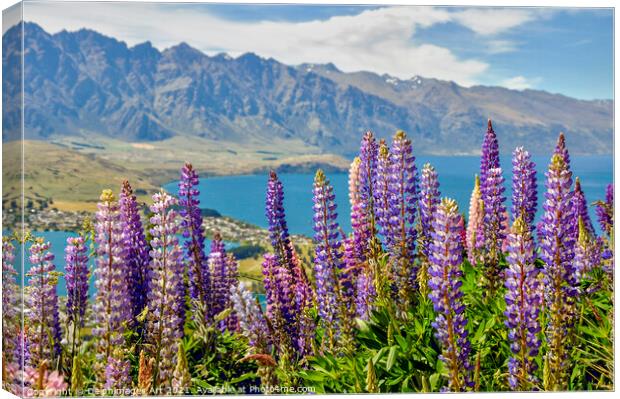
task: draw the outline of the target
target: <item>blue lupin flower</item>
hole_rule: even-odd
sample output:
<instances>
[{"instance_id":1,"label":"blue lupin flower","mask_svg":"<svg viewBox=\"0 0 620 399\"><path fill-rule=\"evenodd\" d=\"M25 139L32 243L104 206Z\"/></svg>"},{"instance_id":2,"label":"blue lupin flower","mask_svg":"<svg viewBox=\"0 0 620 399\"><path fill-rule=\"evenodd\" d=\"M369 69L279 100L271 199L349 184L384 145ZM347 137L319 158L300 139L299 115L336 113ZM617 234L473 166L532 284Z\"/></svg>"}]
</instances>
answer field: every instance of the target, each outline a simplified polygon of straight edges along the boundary
<instances>
[{"instance_id":1,"label":"blue lupin flower","mask_svg":"<svg viewBox=\"0 0 620 399\"><path fill-rule=\"evenodd\" d=\"M463 250L462 240L463 228L460 222L461 217L458 211L458 206L454 200L446 198L442 200L435 214L430 251L430 279L428 284L430 289L429 296L433 303L436 316L433 326L435 330L435 335L442 347L442 353L440 357L448 369L448 389L455 391L462 391L471 385L470 376L471 368L469 360L470 345L466 328L465 307L462 300L462 272L460 268Z\"/></svg>"}]
</instances>

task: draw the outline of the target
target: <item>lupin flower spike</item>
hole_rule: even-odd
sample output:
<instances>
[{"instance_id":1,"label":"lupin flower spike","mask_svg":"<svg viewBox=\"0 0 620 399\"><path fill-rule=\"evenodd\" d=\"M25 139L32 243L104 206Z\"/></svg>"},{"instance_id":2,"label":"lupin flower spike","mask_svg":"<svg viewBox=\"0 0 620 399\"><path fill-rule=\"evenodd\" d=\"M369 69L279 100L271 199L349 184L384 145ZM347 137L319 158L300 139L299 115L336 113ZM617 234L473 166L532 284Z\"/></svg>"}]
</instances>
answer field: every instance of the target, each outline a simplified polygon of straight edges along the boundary
<instances>
[{"instance_id":1,"label":"lupin flower spike","mask_svg":"<svg viewBox=\"0 0 620 399\"><path fill-rule=\"evenodd\" d=\"M614 210L614 187L613 183L607 185L606 190L605 201L596 201L596 213L601 229L610 237L613 230Z\"/></svg>"},{"instance_id":2,"label":"lupin flower spike","mask_svg":"<svg viewBox=\"0 0 620 399\"><path fill-rule=\"evenodd\" d=\"M484 215L481 234L479 234L479 238L483 239L482 243L482 253L485 270L485 278L489 290L492 294L496 290L500 272L499 265L503 241L505 237L506 211L504 203L506 199L503 194L505 190L503 183L504 181L501 168L495 168L488 171L486 183L486 187L482 192L482 198Z\"/></svg>"},{"instance_id":3,"label":"lupin flower spike","mask_svg":"<svg viewBox=\"0 0 620 399\"><path fill-rule=\"evenodd\" d=\"M283 265L290 267L292 256L290 242L290 238L283 204L284 198L283 187L275 171L271 171L268 183L266 202L266 215L268 223L271 241L275 254Z\"/></svg>"},{"instance_id":4,"label":"lupin flower spike","mask_svg":"<svg viewBox=\"0 0 620 399\"><path fill-rule=\"evenodd\" d=\"M31 246L29 261L32 266L26 274L29 278L26 296L26 304L29 310L28 315L28 327L32 332L29 337L30 351L30 364L36 368L45 362L55 362L61 352L61 331L59 322L58 299L56 288L58 280L58 274L53 263L54 256L50 250L50 243L38 238Z\"/></svg>"},{"instance_id":5,"label":"lupin flower spike","mask_svg":"<svg viewBox=\"0 0 620 399\"><path fill-rule=\"evenodd\" d=\"M211 321L220 313L228 308L230 304L229 299L230 286L235 283L236 277L231 276L232 273L236 273L236 270L230 270L232 264L229 264L229 260L225 252L210 252L208 259L208 272L210 276L211 285L209 288L211 299L210 309L208 309ZM225 330L225 326L222 323L222 326Z\"/></svg>"},{"instance_id":6,"label":"lupin flower spike","mask_svg":"<svg viewBox=\"0 0 620 399\"><path fill-rule=\"evenodd\" d=\"M204 250L204 243L205 239L202 214L201 213L199 195L199 179L198 175L190 162L185 164L181 171L181 179L179 183L179 200L181 220L181 226L185 240L184 245L188 262L189 286L191 298L206 306L210 305L212 299L208 288L211 284L207 260Z\"/></svg>"},{"instance_id":7,"label":"lupin flower spike","mask_svg":"<svg viewBox=\"0 0 620 399\"><path fill-rule=\"evenodd\" d=\"M71 345L70 358L72 362L75 357L76 349L79 344L79 334L80 330L84 325L84 317L88 302L89 275L87 249L84 237L71 237L67 239L67 245L65 249L65 277L67 292L66 312L67 320L71 325Z\"/></svg>"},{"instance_id":8,"label":"lupin flower spike","mask_svg":"<svg viewBox=\"0 0 620 399\"><path fill-rule=\"evenodd\" d=\"M422 244L419 251L428 259L429 247L431 239L432 225L434 214L440 202L439 182L436 170L430 163L426 163L423 167L421 175L419 211L420 215L420 238L419 240Z\"/></svg>"},{"instance_id":9,"label":"lupin flower spike","mask_svg":"<svg viewBox=\"0 0 620 399\"><path fill-rule=\"evenodd\" d=\"M266 303L267 316L273 326L275 343L280 351L287 350L293 350L298 340L298 332L296 324L296 307L293 283L293 278L290 272L287 268L280 265L276 256L272 254L265 254L262 266L266 299Z\"/></svg>"},{"instance_id":10,"label":"lupin flower spike","mask_svg":"<svg viewBox=\"0 0 620 399\"><path fill-rule=\"evenodd\" d=\"M19 292L19 287L16 281L17 272L14 267L15 253L15 247L9 238L3 236L2 242L2 329L3 333L2 338L4 362L11 363L13 360L13 353L18 347L19 332L21 322L17 311L21 302Z\"/></svg>"},{"instance_id":11,"label":"lupin flower spike","mask_svg":"<svg viewBox=\"0 0 620 399\"><path fill-rule=\"evenodd\" d=\"M361 161L359 157L356 157L351 164L349 172L349 198L351 210L351 220L352 232L348 249L347 262L348 268L353 269L359 268L366 260L367 247L369 239L369 227L364 205L362 202L361 191L361 184L360 171Z\"/></svg>"},{"instance_id":12,"label":"lupin flower spike","mask_svg":"<svg viewBox=\"0 0 620 399\"><path fill-rule=\"evenodd\" d=\"M173 371L176 364L177 346L183 335L183 327L185 294L183 278L184 268L182 259L184 254L178 243L179 222L177 212L172 208L177 205L177 201L167 193L162 191L153 196L154 204L150 207L154 215L151 219L152 226L151 276L148 303L149 312L147 322L147 330L146 339L150 349L150 357L155 359L153 376L154 387L171 385Z\"/></svg>"},{"instance_id":13,"label":"lupin flower spike","mask_svg":"<svg viewBox=\"0 0 620 399\"><path fill-rule=\"evenodd\" d=\"M546 359L548 363L549 376L546 380L545 389L551 390L565 389L568 382L567 370L568 366L568 349L566 345L566 339L570 331L573 318L575 298L578 292L576 284L573 262L575 244L572 221L574 217L571 201L571 187L572 175L565 160L566 156L557 153L553 155L547 174L545 201L543 205L544 212L539 231L541 251L540 256L545 264L543 269L545 302L549 313L549 321L546 333L548 344Z\"/></svg>"},{"instance_id":14,"label":"lupin flower spike","mask_svg":"<svg viewBox=\"0 0 620 399\"><path fill-rule=\"evenodd\" d=\"M119 206L111 190L103 190L96 215L95 234L97 256L95 260L95 285L97 292L93 308L96 320L96 326L93 330L93 334L96 338L96 350L97 362L96 373L99 380L104 381L106 367L109 359L117 353L116 349L123 346L125 342L124 335L127 323L131 320L131 309L125 263L125 240L123 236Z\"/></svg>"},{"instance_id":15,"label":"lupin flower spike","mask_svg":"<svg viewBox=\"0 0 620 399\"><path fill-rule=\"evenodd\" d=\"M433 225L432 240L430 251L430 262L431 260L429 287L431 291L429 295L433 303L436 314L436 318L433 324L436 336L442 347L442 354L440 358L446 366L448 371L448 388L452 391L462 391L471 385L470 377L471 369L469 360L470 346L466 329L465 307L462 301L463 294L461 290L462 280L462 272L460 268L462 260L462 247L458 208L455 200L444 198L438 207Z\"/></svg>"},{"instance_id":16,"label":"lupin flower spike","mask_svg":"<svg viewBox=\"0 0 620 399\"><path fill-rule=\"evenodd\" d=\"M500 168L499 155L499 149L497 137L493 129L491 119L489 119L486 133L483 140L482 146L480 166L480 177L481 191L483 194L487 185L486 182L490 169Z\"/></svg>"},{"instance_id":17,"label":"lupin flower spike","mask_svg":"<svg viewBox=\"0 0 620 399\"><path fill-rule=\"evenodd\" d=\"M375 138L372 132L368 131L363 137L360 149L360 192L361 202L368 220L371 236L375 233L374 196L375 175L377 166L378 146Z\"/></svg>"},{"instance_id":18,"label":"lupin flower spike","mask_svg":"<svg viewBox=\"0 0 620 399\"><path fill-rule=\"evenodd\" d=\"M485 208L489 205L485 202L485 193L488 185L487 181L491 169L495 169L500 167L499 156L499 149L497 137L493 129L491 120L489 118L488 122L487 131L483 139L480 163L480 185L481 197ZM484 229L480 229L477 233L477 247L484 248L486 239L484 236Z\"/></svg>"},{"instance_id":19,"label":"lupin flower spike","mask_svg":"<svg viewBox=\"0 0 620 399\"><path fill-rule=\"evenodd\" d=\"M88 264L87 248L83 237L71 237L67 239L67 245L65 249L65 277L67 288L67 303L66 308L67 318L69 322L76 324L77 328L81 328L84 323L83 319L88 302L89 273Z\"/></svg>"},{"instance_id":20,"label":"lupin flower spike","mask_svg":"<svg viewBox=\"0 0 620 399\"><path fill-rule=\"evenodd\" d=\"M251 291L246 287L244 283L240 283L231 287L230 291L233 307L239 319L241 333L248 338L252 352L256 354L269 353L271 341L266 321L260 308Z\"/></svg>"},{"instance_id":21,"label":"lupin flower spike","mask_svg":"<svg viewBox=\"0 0 620 399\"><path fill-rule=\"evenodd\" d=\"M587 233L593 236L595 235L594 227L590 218L588 210L588 204L583 191L581 187L581 183L579 177L575 177L575 184L572 196L572 201L573 211L575 218L574 222L575 226L574 230L575 238L577 239L579 232L578 219L581 218L584 227Z\"/></svg>"},{"instance_id":22,"label":"lupin flower spike","mask_svg":"<svg viewBox=\"0 0 620 399\"><path fill-rule=\"evenodd\" d=\"M534 373L537 367L534 359L537 355L541 343L538 335L541 329L539 321L539 312L542 305L542 296L540 288L539 272L534 264L535 256L535 250L530 227L523 217L519 216L514 222L511 233L507 236L508 250L505 286L507 290L505 297L507 306L504 314L506 318L506 326L510 329L508 335L511 350L513 354L508 363L510 387L514 390L526 391L531 389L536 380Z\"/></svg>"},{"instance_id":23,"label":"lupin flower spike","mask_svg":"<svg viewBox=\"0 0 620 399\"><path fill-rule=\"evenodd\" d=\"M398 300L402 311L409 302L412 294L412 290L415 285L417 269L413 264L417 232L415 226L415 217L417 212L418 192L418 180L411 142L403 131L398 131L394 136L390 158L389 188L390 192L389 203L390 226L388 242L388 250L391 256L392 268L395 279L396 287L399 293Z\"/></svg>"},{"instance_id":24,"label":"lupin flower spike","mask_svg":"<svg viewBox=\"0 0 620 399\"><path fill-rule=\"evenodd\" d=\"M138 204L132 188L128 181L124 181L119 198L119 203L124 240L125 260L128 275L127 276L132 283L128 286L131 302L132 316L135 318L140 314L146 305L148 285L148 269L149 259L148 248L142 223L140 217Z\"/></svg>"},{"instance_id":25,"label":"lupin flower spike","mask_svg":"<svg viewBox=\"0 0 620 399\"><path fill-rule=\"evenodd\" d=\"M122 350L118 350L117 353L109 357L105 371L106 380L105 385L105 389L114 391L115 390L129 389L132 385L130 373L130 364L128 360L123 360L124 356Z\"/></svg>"},{"instance_id":26,"label":"lupin flower spike","mask_svg":"<svg viewBox=\"0 0 620 399\"><path fill-rule=\"evenodd\" d=\"M537 197L537 182L535 164L531 159L530 153L522 147L517 147L513 153L513 158L512 163L513 167L512 190L512 218L513 222L520 217L528 225L530 232L533 231L533 223L537 207L538 198Z\"/></svg>"},{"instance_id":27,"label":"lupin flower spike","mask_svg":"<svg viewBox=\"0 0 620 399\"><path fill-rule=\"evenodd\" d=\"M382 235L385 246L390 246L389 240L394 236L390 232L392 228L390 221L390 194L390 178L391 162L389 150L385 140L381 139L379 145L374 186L374 213L378 232Z\"/></svg>"},{"instance_id":28,"label":"lupin flower spike","mask_svg":"<svg viewBox=\"0 0 620 399\"><path fill-rule=\"evenodd\" d=\"M599 266L601 263L602 247L602 242L589 232L586 227L581 216L578 216L578 230L577 241L575 247L574 267L577 281L581 281L582 278L595 267Z\"/></svg>"},{"instance_id":29,"label":"lupin flower spike","mask_svg":"<svg viewBox=\"0 0 620 399\"><path fill-rule=\"evenodd\" d=\"M294 342L298 349L297 354L303 356L310 351L310 343L314 327L308 314L314 295L305 272L296 254L289 235L283 203L284 199L283 187L275 171L270 171L266 200L266 214L269 227L270 237L277 263L282 267L286 268L292 279L293 297L295 305L295 322L292 327L297 331L292 337Z\"/></svg>"},{"instance_id":30,"label":"lupin flower spike","mask_svg":"<svg viewBox=\"0 0 620 399\"><path fill-rule=\"evenodd\" d=\"M428 260L432 238L432 224L435 212L440 201L439 183L437 173L430 163L426 163L423 167L420 185L420 190L419 213L420 217L418 242L419 244L420 266L418 271L417 280L419 286L419 290L423 297L428 296L428 272L429 262Z\"/></svg>"},{"instance_id":31,"label":"lupin flower spike","mask_svg":"<svg viewBox=\"0 0 620 399\"><path fill-rule=\"evenodd\" d=\"M366 290L372 285L360 284L361 280L368 280L372 272L367 261L367 256L369 251L370 235L370 231L368 218L366 214L366 208L362 202L361 189L362 184L360 171L361 161L359 157L356 157L351 164L349 171L349 196L351 211L351 219L352 233L345 239L344 244L345 249L344 258L348 275L350 276L352 288L356 298L355 311L359 317L365 317L368 312L369 302L373 297L372 292ZM373 281L372 276L369 281Z\"/></svg>"},{"instance_id":32,"label":"lupin flower spike","mask_svg":"<svg viewBox=\"0 0 620 399\"><path fill-rule=\"evenodd\" d=\"M352 306L352 293L349 289L346 296L342 289L341 282L348 282L348 278L342 276L344 268L342 246L339 237L339 226L337 220L335 197L333 189L322 170L318 170L314 180L313 198L315 251L314 266L316 281L317 302L321 319L324 324L331 351L333 349L345 323L351 325L348 311Z\"/></svg>"},{"instance_id":33,"label":"lupin flower spike","mask_svg":"<svg viewBox=\"0 0 620 399\"><path fill-rule=\"evenodd\" d=\"M355 308L357 317L367 321L370 316L370 313L372 309L372 304L376 295L375 287L374 286L372 273L370 272L360 274L357 278L355 285L356 294L355 301Z\"/></svg>"},{"instance_id":34,"label":"lupin flower spike","mask_svg":"<svg viewBox=\"0 0 620 399\"><path fill-rule=\"evenodd\" d=\"M478 175L475 176L475 182L470 199L469 215L466 232L466 244L469 263L475 266L480 259L479 258L480 253L478 234L482 229L482 225L484 216L484 212L480 187L480 179Z\"/></svg>"},{"instance_id":35,"label":"lupin flower spike","mask_svg":"<svg viewBox=\"0 0 620 399\"><path fill-rule=\"evenodd\" d=\"M563 132L560 132L558 138L556 146L553 154L557 154L561 156L565 164L567 169L570 170L570 158L569 153L566 146L565 136Z\"/></svg>"}]
</instances>

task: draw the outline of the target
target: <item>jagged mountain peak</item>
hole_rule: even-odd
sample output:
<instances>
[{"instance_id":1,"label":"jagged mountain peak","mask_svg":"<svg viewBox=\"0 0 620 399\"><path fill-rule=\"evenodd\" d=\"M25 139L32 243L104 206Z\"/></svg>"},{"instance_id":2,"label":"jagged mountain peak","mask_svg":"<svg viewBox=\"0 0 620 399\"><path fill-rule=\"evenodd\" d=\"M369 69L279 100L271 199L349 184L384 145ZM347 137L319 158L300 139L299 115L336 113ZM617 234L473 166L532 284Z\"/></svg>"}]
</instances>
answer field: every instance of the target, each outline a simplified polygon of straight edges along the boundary
<instances>
[{"instance_id":1,"label":"jagged mountain peak","mask_svg":"<svg viewBox=\"0 0 620 399\"><path fill-rule=\"evenodd\" d=\"M518 91L486 86L463 87L451 82L416 76L406 79L366 72L345 73L332 64L305 63L293 67L248 51L234 58L222 53L211 57L184 42L161 51L148 42L129 47L123 42L88 29L71 32L65 31L50 35L33 22L25 25L26 63L26 125L29 138L48 139L60 135L81 134L86 131L130 141L162 140L175 135L197 136L220 140L241 142L249 139L268 142L275 137L285 140L300 140L329 152L348 154L357 150L360 134L369 129L375 131L379 137L390 137L394 131L402 129L412 136L420 153L478 153L486 118L492 117L505 152L510 152L518 144L528 143L532 152L546 153L552 148L559 131L565 131L576 152L610 153L613 131L611 101L583 101L539 91ZM18 41L6 36L14 33L15 26L4 34L3 70L10 76L12 67L18 67ZM18 137L19 107L5 107L3 116L9 139ZM20 88L8 81L3 100L8 104Z\"/></svg>"}]
</instances>

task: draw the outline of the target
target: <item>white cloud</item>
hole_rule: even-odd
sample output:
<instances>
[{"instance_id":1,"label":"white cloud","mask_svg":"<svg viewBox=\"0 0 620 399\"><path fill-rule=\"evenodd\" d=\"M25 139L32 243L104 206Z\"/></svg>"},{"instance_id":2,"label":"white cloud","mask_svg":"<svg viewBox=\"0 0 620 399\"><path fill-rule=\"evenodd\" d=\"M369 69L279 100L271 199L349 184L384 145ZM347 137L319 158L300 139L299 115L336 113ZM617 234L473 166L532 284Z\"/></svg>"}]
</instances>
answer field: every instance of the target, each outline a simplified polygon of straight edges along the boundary
<instances>
[{"instance_id":1,"label":"white cloud","mask_svg":"<svg viewBox=\"0 0 620 399\"><path fill-rule=\"evenodd\" d=\"M184 41L209 54L225 51L234 56L247 52L253 52L264 57L271 57L288 64L333 62L337 67L347 72L363 70L388 74L404 79L417 75L449 80L468 86L476 83L479 76L490 68L486 62L475 58L460 58L447 48L430 44L418 43L413 39L418 29L449 22L461 23L479 34L488 35L505 31L532 18L530 13L517 10L499 10L467 9L459 11L445 8L421 7L388 7L366 11L350 16L335 16L328 19L304 22L271 21L249 22L233 21L216 17L203 9L175 5L128 3L25 3L24 19L38 23L49 32L57 32L63 29L72 30L86 27L125 41L131 45L148 40L161 50ZM490 51L501 52L511 50L509 41L489 42Z\"/></svg>"},{"instance_id":2,"label":"white cloud","mask_svg":"<svg viewBox=\"0 0 620 399\"><path fill-rule=\"evenodd\" d=\"M538 18L541 14L540 10L533 9L499 8L469 8L454 14L454 20L478 34L486 36L490 36L499 34Z\"/></svg>"},{"instance_id":3,"label":"white cloud","mask_svg":"<svg viewBox=\"0 0 620 399\"><path fill-rule=\"evenodd\" d=\"M506 40L489 40L485 43L486 47L486 51L490 54L499 54L504 53L513 52L517 50L517 45L514 41Z\"/></svg>"},{"instance_id":4,"label":"white cloud","mask_svg":"<svg viewBox=\"0 0 620 399\"><path fill-rule=\"evenodd\" d=\"M504 80L500 82L500 85L510 89L519 90L534 88L540 83L542 79L537 77L535 78L527 78L523 76L519 75Z\"/></svg>"}]
</instances>

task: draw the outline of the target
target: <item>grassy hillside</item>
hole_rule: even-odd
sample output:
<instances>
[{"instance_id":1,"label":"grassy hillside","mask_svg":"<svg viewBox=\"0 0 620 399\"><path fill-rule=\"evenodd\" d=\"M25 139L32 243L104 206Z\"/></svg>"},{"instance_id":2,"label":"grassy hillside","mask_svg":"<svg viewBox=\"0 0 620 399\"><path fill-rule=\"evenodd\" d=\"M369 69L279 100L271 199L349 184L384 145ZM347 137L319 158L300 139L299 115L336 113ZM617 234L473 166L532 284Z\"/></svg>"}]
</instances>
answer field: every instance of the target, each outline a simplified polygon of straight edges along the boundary
<instances>
[{"instance_id":1,"label":"grassy hillside","mask_svg":"<svg viewBox=\"0 0 620 399\"><path fill-rule=\"evenodd\" d=\"M118 189L124 179L129 179L140 201L150 202L149 197L162 185L178 177L179 170L185 161L191 161L202 177L210 176L264 172L271 168L288 171L303 170L313 170L321 166L345 170L349 163L344 158L328 154L318 154L316 149L302 145L289 146L276 140L271 143L249 143L245 145L225 144L216 141L198 138L177 137L159 142L148 143L128 143L95 135L89 135L82 137L65 137L52 142L24 141L25 169L25 204L38 209L49 206L65 211L94 211L101 190L105 188ZM21 141L3 143L3 207L19 207Z\"/></svg>"},{"instance_id":2,"label":"grassy hillside","mask_svg":"<svg viewBox=\"0 0 620 399\"><path fill-rule=\"evenodd\" d=\"M124 178L130 180L135 189L140 193L139 197L146 198L147 194L156 191L157 187L152 183L147 173L142 172L87 154L60 146L40 141L25 141L23 149L24 153L24 198L26 207L30 201L33 207L49 206L65 211L95 210L99 194L105 188L119 189ZM20 193L20 164L21 142L4 142L3 195L3 207L11 207L11 203L18 200Z\"/></svg>"}]
</instances>

